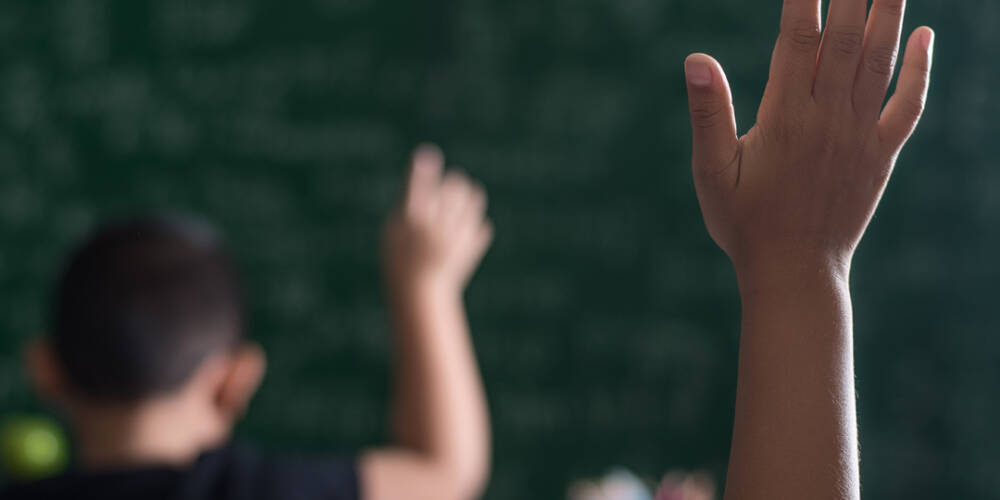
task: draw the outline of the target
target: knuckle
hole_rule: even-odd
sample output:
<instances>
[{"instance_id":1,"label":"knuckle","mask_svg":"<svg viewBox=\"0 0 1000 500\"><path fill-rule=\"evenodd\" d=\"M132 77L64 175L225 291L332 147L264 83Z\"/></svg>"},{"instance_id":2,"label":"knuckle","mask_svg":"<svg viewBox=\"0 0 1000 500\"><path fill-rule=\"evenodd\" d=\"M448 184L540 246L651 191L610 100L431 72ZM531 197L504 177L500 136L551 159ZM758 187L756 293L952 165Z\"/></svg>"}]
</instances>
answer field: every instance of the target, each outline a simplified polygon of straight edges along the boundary
<instances>
[{"instance_id":1,"label":"knuckle","mask_svg":"<svg viewBox=\"0 0 1000 500\"><path fill-rule=\"evenodd\" d=\"M837 54L844 56L855 56L862 50L864 38L864 32L863 28L855 27L843 27L834 29L830 35L829 41L831 45L831 49Z\"/></svg>"},{"instance_id":2,"label":"knuckle","mask_svg":"<svg viewBox=\"0 0 1000 500\"><path fill-rule=\"evenodd\" d=\"M814 23L807 21L794 21L789 23L782 29L781 36L786 42L791 47L798 50L816 50L821 41L822 35L820 28Z\"/></svg>"},{"instance_id":3,"label":"knuckle","mask_svg":"<svg viewBox=\"0 0 1000 500\"><path fill-rule=\"evenodd\" d=\"M927 79L930 74L931 68L929 59L925 56L921 55L921 56L913 58L907 63L921 79Z\"/></svg>"},{"instance_id":4,"label":"knuckle","mask_svg":"<svg viewBox=\"0 0 1000 500\"><path fill-rule=\"evenodd\" d=\"M728 167L719 165L714 163L709 164L698 164L694 170L694 177L697 182L702 185L706 185L718 183L720 182Z\"/></svg>"},{"instance_id":5,"label":"knuckle","mask_svg":"<svg viewBox=\"0 0 1000 500\"><path fill-rule=\"evenodd\" d=\"M714 127L721 118L724 110L722 106L715 103L709 102L692 105L690 111L693 126L704 129Z\"/></svg>"},{"instance_id":6,"label":"knuckle","mask_svg":"<svg viewBox=\"0 0 1000 500\"><path fill-rule=\"evenodd\" d=\"M693 165L693 172L696 183L700 186L726 184L726 175L739 164L743 149L743 139L741 138L737 147L731 158L726 158L725 155L712 155L701 158L695 157Z\"/></svg>"},{"instance_id":7,"label":"knuckle","mask_svg":"<svg viewBox=\"0 0 1000 500\"><path fill-rule=\"evenodd\" d=\"M709 160L695 162L693 171L695 180L701 185L718 185L726 182L726 176L732 168L736 168L736 164L739 160L738 151L736 155L733 159L721 159L717 158Z\"/></svg>"},{"instance_id":8,"label":"knuckle","mask_svg":"<svg viewBox=\"0 0 1000 500\"><path fill-rule=\"evenodd\" d=\"M906 0L876 0L874 3L876 9L878 9L892 15L897 16L902 15L905 9Z\"/></svg>"},{"instance_id":9,"label":"knuckle","mask_svg":"<svg viewBox=\"0 0 1000 500\"><path fill-rule=\"evenodd\" d=\"M881 46L871 48L864 58L864 67L870 72L878 75L885 76L891 75L895 66L898 56L898 52L895 47Z\"/></svg>"}]
</instances>

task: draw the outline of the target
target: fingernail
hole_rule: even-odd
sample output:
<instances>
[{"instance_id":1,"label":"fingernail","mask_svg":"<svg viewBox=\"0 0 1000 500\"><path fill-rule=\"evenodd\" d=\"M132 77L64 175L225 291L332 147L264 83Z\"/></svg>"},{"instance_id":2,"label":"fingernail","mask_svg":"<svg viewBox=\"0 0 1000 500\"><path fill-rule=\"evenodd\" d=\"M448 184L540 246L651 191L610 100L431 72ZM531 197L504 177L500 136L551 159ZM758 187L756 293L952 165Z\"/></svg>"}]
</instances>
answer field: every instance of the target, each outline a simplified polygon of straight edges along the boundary
<instances>
[{"instance_id":1,"label":"fingernail","mask_svg":"<svg viewBox=\"0 0 1000 500\"><path fill-rule=\"evenodd\" d=\"M921 40L924 50L929 51L933 44L935 36L935 32L931 29L926 29L922 35L922 40Z\"/></svg>"},{"instance_id":2,"label":"fingernail","mask_svg":"<svg viewBox=\"0 0 1000 500\"><path fill-rule=\"evenodd\" d=\"M692 85L698 87L708 87L712 82L712 74L711 69L708 64L699 58L688 58L685 64L685 70L688 82Z\"/></svg>"}]
</instances>

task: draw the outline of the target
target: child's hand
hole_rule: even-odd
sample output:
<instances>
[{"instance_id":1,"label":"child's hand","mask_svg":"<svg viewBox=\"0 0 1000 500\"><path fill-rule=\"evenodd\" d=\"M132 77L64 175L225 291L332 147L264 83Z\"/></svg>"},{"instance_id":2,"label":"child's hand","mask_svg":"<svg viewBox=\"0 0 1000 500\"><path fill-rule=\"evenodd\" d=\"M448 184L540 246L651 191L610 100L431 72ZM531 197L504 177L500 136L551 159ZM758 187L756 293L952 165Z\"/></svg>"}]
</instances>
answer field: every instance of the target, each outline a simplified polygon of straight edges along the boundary
<instances>
[{"instance_id":1,"label":"child's hand","mask_svg":"<svg viewBox=\"0 0 1000 500\"><path fill-rule=\"evenodd\" d=\"M442 153L434 146L422 146L414 154L405 196L398 210L389 217L384 229L384 255L386 272L391 285L398 287L417 286L445 287L448 291L461 292L478 265L494 237L492 227L485 217L486 195L481 187L459 172L443 173L444 166Z\"/></svg>"},{"instance_id":2,"label":"child's hand","mask_svg":"<svg viewBox=\"0 0 1000 500\"><path fill-rule=\"evenodd\" d=\"M485 488L490 472L491 440L489 414L469 330L462 292L492 241L493 229L485 218L486 198L482 188L457 171L445 174L442 153L434 146L424 146L415 151L404 198L399 207L389 218L384 227L384 261L389 307L395 330L396 385L392 414L394 441L391 447L368 452L360 459L359 474L365 499L434 498L455 499L478 498Z\"/></svg>"},{"instance_id":3,"label":"child's hand","mask_svg":"<svg viewBox=\"0 0 1000 500\"><path fill-rule=\"evenodd\" d=\"M744 137L738 138L728 83L720 65L707 55L694 54L685 62L694 135L693 170L699 200L709 232L735 263L738 274L762 266L772 269L789 265L822 266L846 277L853 253L876 208L899 153L918 123L927 93L932 54L933 31L921 27L910 37L896 93L883 110L882 105L895 67L905 0L875 0L866 24L865 0L831 0L827 29L821 38L819 0L785 0L780 35L774 53L769 82L754 126Z\"/></svg>"}]
</instances>

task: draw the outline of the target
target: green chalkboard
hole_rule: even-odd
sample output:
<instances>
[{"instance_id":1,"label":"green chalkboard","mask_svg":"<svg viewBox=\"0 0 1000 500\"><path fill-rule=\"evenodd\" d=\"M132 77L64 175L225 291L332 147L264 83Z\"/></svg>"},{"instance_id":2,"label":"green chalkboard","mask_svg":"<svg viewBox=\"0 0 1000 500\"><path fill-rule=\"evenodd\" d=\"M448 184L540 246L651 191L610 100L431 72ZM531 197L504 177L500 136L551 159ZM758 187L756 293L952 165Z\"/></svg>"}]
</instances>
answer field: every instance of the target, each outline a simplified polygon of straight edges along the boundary
<instances>
[{"instance_id":1,"label":"green chalkboard","mask_svg":"<svg viewBox=\"0 0 1000 500\"><path fill-rule=\"evenodd\" d=\"M10 0L0 3L0 316L0 409L38 410L18 365L19 344L45 327L46 294L63 253L93 222L105 216L152 207L200 213L220 224L238 255L251 291L253 334L270 353L270 375L239 433L268 447L351 452L385 440L390 345L376 259L378 223L393 201L410 147L421 140L437 141L458 164L487 185L498 238L468 296L475 339L491 401L497 455L488 500L562 498L568 481L621 464L650 477L677 466L724 473L732 418L739 310L733 272L704 231L689 176L689 136L681 60L694 50L715 54L729 71L742 130L750 127L763 88L781 0L284 0ZM938 30L937 68L926 121L905 153L853 269L864 488L870 498L987 499L1000 497L998 312L996 283L1000 277L1000 149L990 117L1000 112L995 86L1000 74L1000 4L993 0L911 2L907 25L930 24Z\"/></svg>"}]
</instances>

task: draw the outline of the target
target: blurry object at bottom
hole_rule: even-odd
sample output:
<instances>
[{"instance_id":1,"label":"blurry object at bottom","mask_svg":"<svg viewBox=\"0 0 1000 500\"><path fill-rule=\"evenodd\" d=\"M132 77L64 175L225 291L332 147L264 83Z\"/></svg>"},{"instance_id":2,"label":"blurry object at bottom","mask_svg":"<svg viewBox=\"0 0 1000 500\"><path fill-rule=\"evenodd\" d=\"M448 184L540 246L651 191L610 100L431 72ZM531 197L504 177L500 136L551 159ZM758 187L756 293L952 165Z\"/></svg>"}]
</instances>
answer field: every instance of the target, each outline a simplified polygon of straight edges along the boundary
<instances>
[{"instance_id":1,"label":"blurry object at bottom","mask_svg":"<svg viewBox=\"0 0 1000 500\"><path fill-rule=\"evenodd\" d=\"M14 481L31 481L59 474L64 469L68 462L67 440L59 424L47 417L18 415L4 418L0 426L0 467L5 478Z\"/></svg>"},{"instance_id":2,"label":"blurry object at bottom","mask_svg":"<svg viewBox=\"0 0 1000 500\"><path fill-rule=\"evenodd\" d=\"M705 473L695 473L689 474L678 472L670 472L661 482L656 494L655 500L715 500L715 484L713 478Z\"/></svg>"},{"instance_id":3,"label":"blurry object at bottom","mask_svg":"<svg viewBox=\"0 0 1000 500\"><path fill-rule=\"evenodd\" d=\"M570 485L567 498L571 500L715 500L715 483L709 475L700 473L690 474L676 471L668 473L661 482L654 495L649 484L624 468L617 468L612 470L601 479L588 479L577 481Z\"/></svg>"}]
</instances>

